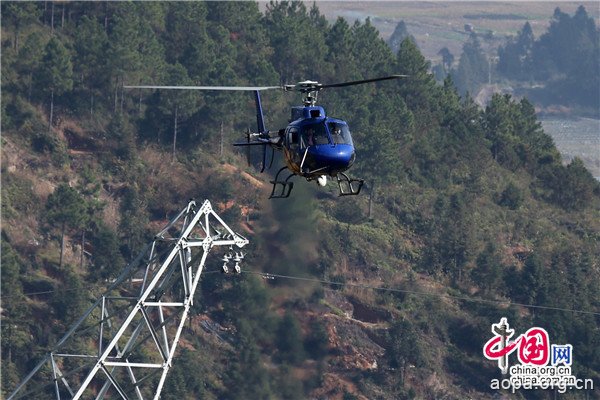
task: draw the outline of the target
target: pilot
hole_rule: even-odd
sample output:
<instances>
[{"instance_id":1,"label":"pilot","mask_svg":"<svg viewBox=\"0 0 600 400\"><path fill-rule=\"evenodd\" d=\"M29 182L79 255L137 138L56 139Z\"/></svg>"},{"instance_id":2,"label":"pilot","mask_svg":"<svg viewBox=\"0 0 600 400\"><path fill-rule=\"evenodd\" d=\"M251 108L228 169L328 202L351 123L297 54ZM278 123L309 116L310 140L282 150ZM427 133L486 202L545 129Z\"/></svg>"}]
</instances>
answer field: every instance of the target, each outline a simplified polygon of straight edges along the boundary
<instances>
[{"instance_id":1,"label":"pilot","mask_svg":"<svg viewBox=\"0 0 600 400\"><path fill-rule=\"evenodd\" d=\"M315 144L314 139L314 133L315 133L314 129L310 128L307 131L307 140L308 146L312 146Z\"/></svg>"},{"instance_id":2,"label":"pilot","mask_svg":"<svg viewBox=\"0 0 600 400\"><path fill-rule=\"evenodd\" d=\"M343 143L343 139L341 135L341 128L339 127L335 127L332 132L332 138L334 143Z\"/></svg>"}]
</instances>

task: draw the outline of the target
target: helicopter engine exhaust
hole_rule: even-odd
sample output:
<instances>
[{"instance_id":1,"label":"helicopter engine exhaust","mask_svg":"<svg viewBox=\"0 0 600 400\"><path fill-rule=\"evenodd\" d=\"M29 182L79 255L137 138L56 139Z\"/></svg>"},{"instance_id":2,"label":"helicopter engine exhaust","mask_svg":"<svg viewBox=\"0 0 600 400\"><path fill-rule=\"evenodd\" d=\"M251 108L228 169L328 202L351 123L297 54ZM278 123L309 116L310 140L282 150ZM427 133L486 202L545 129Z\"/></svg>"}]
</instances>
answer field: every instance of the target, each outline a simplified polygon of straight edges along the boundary
<instances>
[{"instance_id":1,"label":"helicopter engine exhaust","mask_svg":"<svg viewBox=\"0 0 600 400\"><path fill-rule=\"evenodd\" d=\"M318 185L322 187L326 186L327 182L327 177L326 175L322 175L318 177L317 180Z\"/></svg>"}]
</instances>

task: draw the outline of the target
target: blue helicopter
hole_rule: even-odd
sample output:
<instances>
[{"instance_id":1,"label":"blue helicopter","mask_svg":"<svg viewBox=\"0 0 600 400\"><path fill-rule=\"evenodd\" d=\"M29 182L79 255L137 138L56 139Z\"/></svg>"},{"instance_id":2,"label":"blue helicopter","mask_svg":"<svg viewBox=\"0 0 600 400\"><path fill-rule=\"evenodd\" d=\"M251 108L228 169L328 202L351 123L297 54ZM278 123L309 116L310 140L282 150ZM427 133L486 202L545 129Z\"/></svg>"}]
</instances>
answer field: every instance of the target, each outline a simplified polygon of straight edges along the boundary
<instances>
[{"instance_id":1,"label":"blue helicopter","mask_svg":"<svg viewBox=\"0 0 600 400\"><path fill-rule=\"evenodd\" d=\"M248 86L124 86L128 88L170 89L220 90L231 91L254 91L257 123L257 132L246 131L246 142L234 143L234 146L262 146L262 156L261 173L266 167L266 148L270 147L272 151L269 169L272 165L275 150L282 151L286 165L280 168L271 183L273 187L269 198L288 198L293 188L293 183L289 180L297 174L309 181L315 180L319 186L324 187L327 183L327 177L336 177L340 196L358 195L364 183L362 179L351 178L344 173L354 164L356 156L351 134L347 123L343 120L327 116L323 107L316 105L318 92L325 88L342 87L407 77L406 75L391 75L384 77L330 84L324 84L314 81L303 81L292 85L252 87ZM287 127L273 133L266 129L260 95L260 91L275 89L290 91L300 91L303 95L303 106L295 106L291 108L291 118ZM287 170L287 175L281 175Z\"/></svg>"}]
</instances>

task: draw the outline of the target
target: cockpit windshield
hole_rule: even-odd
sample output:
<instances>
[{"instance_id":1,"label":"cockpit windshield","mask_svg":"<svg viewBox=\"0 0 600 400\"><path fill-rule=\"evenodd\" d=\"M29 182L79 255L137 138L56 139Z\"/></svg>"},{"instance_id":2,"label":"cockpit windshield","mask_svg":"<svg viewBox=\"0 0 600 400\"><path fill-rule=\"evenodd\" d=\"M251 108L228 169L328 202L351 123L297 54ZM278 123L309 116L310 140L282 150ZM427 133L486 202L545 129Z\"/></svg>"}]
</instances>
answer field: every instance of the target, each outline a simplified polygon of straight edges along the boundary
<instances>
[{"instance_id":1,"label":"cockpit windshield","mask_svg":"<svg viewBox=\"0 0 600 400\"><path fill-rule=\"evenodd\" d=\"M349 129L347 125L336 122L328 122L328 128L333 140L334 144L348 144L353 145L352 140Z\"/></svg>"},{"instance_id":2,"label":"cockpit windshield","mask_svg":"<svg viewBox=\"0 0 600 400\"><path fill-rule=\"evenodd\" d=\"M304 147L316 145L328 144L329 140L326 132L324 123L316 123L314 124L306 125L302 128L301 141L301 147Z\"/></svg>"},{"instance_id":3,"label":"cockpit windshield","mask_svg":"<svg viewBox=\"0 0 600 400\"><path fill-rule=\"evenodd\" d=\"M300 133L300 147L304 148L315 145L336 144L346 144L353 145L352 140L348 126L346 124L337 122L322 122L318 123L310 124L302 126ZM326 125L332 140L331 143L326 129Z\"/></svg>"}]
</instances>

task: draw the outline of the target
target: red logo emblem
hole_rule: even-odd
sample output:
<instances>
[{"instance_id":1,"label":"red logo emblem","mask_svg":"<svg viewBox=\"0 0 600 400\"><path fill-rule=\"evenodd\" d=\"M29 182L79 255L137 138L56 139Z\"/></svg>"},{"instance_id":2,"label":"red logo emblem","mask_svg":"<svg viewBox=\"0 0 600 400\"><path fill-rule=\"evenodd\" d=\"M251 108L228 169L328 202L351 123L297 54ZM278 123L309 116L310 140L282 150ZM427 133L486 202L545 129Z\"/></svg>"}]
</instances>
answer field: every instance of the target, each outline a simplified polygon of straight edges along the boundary
<instances>
[{"instance_id":1,"label":"red logo emblem","mask_svg":"<svg viewBox=\"0 0 600 400\"><path fill-rule=\"evenodd\" d=\"M514 330L510 329L505 317L499 323L492 325L492 332L495 336L488 340L483 349L484 356L490 360L498 360L498 365L504 375L508 370L508 356L518 348L518 359L524 365L529 365L544 366L548 364L550 352L549 339L547 331L542 328L536 327L529 329L526 333L519 336L513 341L508 340L514 335Z\"/></svg>"}]
</instances>

